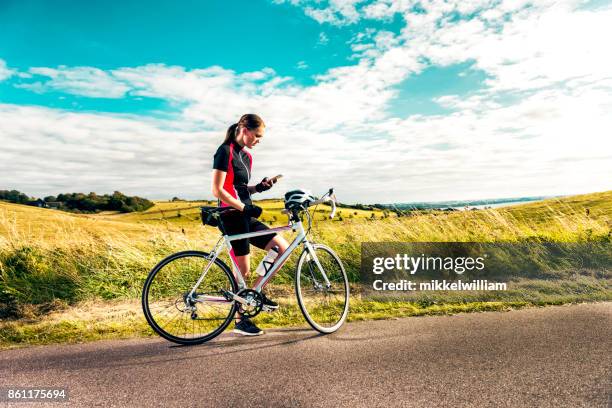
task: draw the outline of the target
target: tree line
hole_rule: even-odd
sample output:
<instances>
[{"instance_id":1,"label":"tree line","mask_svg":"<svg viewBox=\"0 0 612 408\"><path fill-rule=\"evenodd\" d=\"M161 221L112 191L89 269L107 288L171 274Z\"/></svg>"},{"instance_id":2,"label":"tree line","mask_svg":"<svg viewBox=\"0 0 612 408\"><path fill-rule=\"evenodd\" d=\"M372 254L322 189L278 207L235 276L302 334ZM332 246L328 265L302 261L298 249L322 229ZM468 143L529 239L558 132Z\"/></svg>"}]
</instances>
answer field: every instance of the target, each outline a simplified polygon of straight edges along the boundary
<instances>
[{"instance_id":1,"label":"tree line","mask_svg":"<svg viewBox=\"0 0 612 408\"><path fill-rule=\"evenodd\" d=\"M111 195L107 194L99 195L94 192L88 194L80 193L62 193L56 196L48 196L43 199L30 197L23 193L16 190L0 190L0 200L8 201L13 203L31 205L41 207L51 207L66 211L81 213L93 213L103 211L119 211L125 213L137 211L143 211L152 207L154 203L144 198L136 196L127 196L117 190Z\"/></svg>"}]
</instances>

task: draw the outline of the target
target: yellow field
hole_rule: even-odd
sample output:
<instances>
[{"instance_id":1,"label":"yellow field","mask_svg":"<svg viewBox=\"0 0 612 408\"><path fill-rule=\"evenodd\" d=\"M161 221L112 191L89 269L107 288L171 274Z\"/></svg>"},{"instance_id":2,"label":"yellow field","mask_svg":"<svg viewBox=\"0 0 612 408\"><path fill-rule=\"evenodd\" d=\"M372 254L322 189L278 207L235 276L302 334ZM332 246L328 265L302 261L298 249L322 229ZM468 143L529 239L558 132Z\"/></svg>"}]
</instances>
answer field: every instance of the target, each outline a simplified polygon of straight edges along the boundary
<instances>
[{"instance_id":1,"label":"yellow field","mask_svg":"<svg viewBox=\"0 0 612 408\"><path fill-rule=\"evenodd\" d=\"M612 219L612 191L609 191L486 210L446 212L442 211L425 211L412 216L397 218L392 212L389 218L383 218L382 211L371 211L339 209L335 220L328 219L330 207L321 205L314 216L316 233L335 242L402 240L428 241L515 240L531 236L540 236L562 241L570 241L584 234L605 234L609 232ZM200 243L209 242L219 235L217 229L201 226L199 207L203 205L214 205L214 202L171 202L159 201L150 209L141 213L114 214L104 213L92 215L73 214L51 209L42 209L0 201L0 246L4 242L25 243L48 246L75 244L92 239L115 240L130 242L144 242L154 237L164 236L164 239L194 240ZM264 200L256 203L265 209L261 219L272 226L286 224L288 218L280 212L283 208L282 200Z\"/></svg>"},{"instance_id":2,"label":"yellow field","mask_svg":"<svg viewBox=\"0 0 612 408\"><path fill-rule=\"evenodd\" d=\"M123 214L115 213L97 214L96 217L115 221L155 224L161 223L178 226L184 228L200 223L200 206L216 206L216 201L155 201L155 206L144 212ZM279 199L257 201L257 205L261 206L264 211L260 219L264 223L275 226L287 223L287 216L280 213L284 208L283 201ZM348 219L381 219L386 217L383 211L378 209L371 211L343 208L339 208L334 221L338 222ZM322 222L331 221L328 217L331 208L327 205L321 205L317 208L315 219ZM396 217L395 213L388 212L388 217Z\"/></svg>"},{"instance_id":3,"label":"yellow field","mask_svg":"<svg viewBox=\"0 0 612 408\"><path fill-rule=\"evenodd\" d=\"M77 341L151 334L139 310L138 300L146 274L161 259L176 251L190 249L209 250L221 234L216 228L202 226L199 216L199 205L215 205L210 202L156 202L155 206L143 213L82 215L0 202L0 348L18 345ZM612 191L608 191L495 209L456 212L424 211L405 217L384 217L381 211L340 210L341 219L328 220L329 207L321 206L316 215L310 239L331 245L338 253L351 279L356 279L360 265L360 246L362 242L459 241L522 241L536 238L563 242L596 241L605 246L612 241ZM506 308L585 301L609 300L612 296L608 271L586 272L547 281L518 278L515 288L498 298L487 293L423 294L402 302L374 301L352 295L350 319L359 319L476 310L502 310ZM266 326L303 324L299 311L281 296L284 312L257 318ZM290 291L296 256L293 256L267 289L274 296ZM287 217L281 214L281 200L265 200L257 203L264 208L263 221L276 225L286 224ZM254 250L252 260L253 267L260 259L264 251Z\"/></svg>"}]
</instances>

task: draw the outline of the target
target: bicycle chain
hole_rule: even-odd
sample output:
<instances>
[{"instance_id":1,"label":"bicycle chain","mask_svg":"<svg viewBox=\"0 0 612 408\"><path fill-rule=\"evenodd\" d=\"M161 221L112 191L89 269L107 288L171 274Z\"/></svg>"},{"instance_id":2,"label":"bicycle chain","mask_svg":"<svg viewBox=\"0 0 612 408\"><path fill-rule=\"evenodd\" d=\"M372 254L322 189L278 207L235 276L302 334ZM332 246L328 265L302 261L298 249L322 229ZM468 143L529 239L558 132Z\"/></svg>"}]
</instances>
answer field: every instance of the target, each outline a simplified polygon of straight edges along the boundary
<instances>
[{"instance_id":1,"label":"bicycle chain","mask_svg":"<svg viewBox=\"0 0 612 408\"><path fill-rule=\"evenodd\" d=\"M242 289L237 295L243 298L250 303L247 305L238 302L238 312L244 316L250 318L254 317L259 314L262 310L263 306L263 299L260 293L252 289Z\"/></svg>"}]
</instances>

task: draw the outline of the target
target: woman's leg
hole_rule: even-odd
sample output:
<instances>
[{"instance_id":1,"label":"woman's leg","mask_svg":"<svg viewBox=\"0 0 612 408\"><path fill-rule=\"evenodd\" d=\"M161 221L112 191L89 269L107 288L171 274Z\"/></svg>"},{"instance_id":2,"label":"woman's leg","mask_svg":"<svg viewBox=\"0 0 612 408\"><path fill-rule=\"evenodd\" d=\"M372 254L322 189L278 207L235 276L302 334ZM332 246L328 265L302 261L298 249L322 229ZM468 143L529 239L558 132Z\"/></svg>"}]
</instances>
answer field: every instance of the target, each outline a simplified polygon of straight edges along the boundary
<instances>
[{"instance_id":1,"label":"woman's leg","mask_svg":"<svg viewBox=\"0 0 612 408\"><path fill-rule=\"evenodd\" d=\"M233 256L239 268L239 273L241 273L242 277L246 280L249 274L250 268L250 254L239 256ZM242 315L238 312L235 319L236 323L240 322ZM236 276L237 280L238 282L238 278Z\"/></svg>"},{"instance_id":2,"label":"woman's leg","mask_svg":"<svg viewBox=\"0 0 612 408\"><path fill-rule=\"evenodd\" d=\"M265 247L266 252L270 250L274 246L278 247L279 251L277 259L285 252L289 245L283 237L279 235L275 235L268 243ZM259 276L257 280L254 284L256 287L264 277ZM280 268L279 268L273 273L276 274ZM269 282L273 274L268 281Z\"/></svg>"},{"instance_id":3,"label":"woman's leg","mask_svg":"<svg viewBox=\"0 0 612 408\"><path fill-rule=\"evenodd\" d=\"M246 254L248 255L239 256L235 256L236 263L237 263L240 270L240 272L245 280L248 276L250 271L250 254Z\"/></svg>"}]
</instances>

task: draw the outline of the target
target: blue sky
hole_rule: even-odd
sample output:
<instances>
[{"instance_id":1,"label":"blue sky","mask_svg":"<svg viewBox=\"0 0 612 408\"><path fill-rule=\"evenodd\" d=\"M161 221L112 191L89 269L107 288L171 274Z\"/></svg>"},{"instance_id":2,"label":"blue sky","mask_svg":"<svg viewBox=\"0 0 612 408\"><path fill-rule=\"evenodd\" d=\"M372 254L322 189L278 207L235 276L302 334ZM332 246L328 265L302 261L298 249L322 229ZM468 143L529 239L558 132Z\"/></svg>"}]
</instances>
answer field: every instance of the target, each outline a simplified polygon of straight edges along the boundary
<instances>
[{"instance_id":1,"label":"blue sky","mask_svg":"<svg viewBox=\"0 0 612 408\"><path fill-rule=\"evenodd\" d=\"M0 37L8 39L0 44L0 55L14 67L25 70L31 67L88 66L106 70L157 63L195 69L218 65L239 73L257 71L271 66L279 76L291 76L294 82L304 85L313 85L315 76L324 74L331 68L351 63L352 52L348 44L360 32L358 27L339 28L331 26L323 27L290 4L276 4L266 1L233 1L230 9L225 1L184 1L179 8L175 2L161 1L142 2L130 0L110 6L104 2L44 1L17 1L5 3L0 15ZM35 94L18 86L36 82L39 78L15 78L2 84L2 98L4 102L40 104L53 107L135 113L163 108L163 100L131 99L110 102L101 98L80 98L61 92ZM400 31L399 18L373 24L379 28Z\"/></svg>"},{"instance_id":2,"label":"blue sky","mask_svg":"<svg viewBox=\"0 0 612 408\"><path fill-rule=\"evenodd\" d=\"M335 1L281 0L273 1L183 1L126 1L119 3L60 1L2 1L0 9L0 142L7 147L0 154L1 188L16 188L33 196L72 191L123 192L155 198L182 197L210 197L210 159L226 128L244 112L259 112L269 125L266 140L255 150L255 177L281 173L287 175L281 188L302 187L318 192L334 184L344 202L378 202L411 201L576 193L609 189L609 178L591 175L612 175L609 135L612 125L608 112L612 105L611 64L606 42L611 10L610 2L554 1L429 1L357 0ZM282 191L272 191L265 196L281 196Z\"/></svg>"},{"instance_id":3,"label":"blue sky","mask_svg":"<svg viewBox=\"0 0 612 408\"><path fill-rule=\"evenodd\" d=\"M26 68L34 66L92 66L104 69L159 63L195 68L217 65L240 72L256 71L272 65L280 75L294 75L305 78L310 74L323 73L331 67L343 64L352 53L342 44L350 39L351 34L342 30L331 30L336 40L327 45L325 53L318 45L321 26L293 7L258 1L234 1L230 9L224 1L184 1L179 8L174 1L126 1L109 6L106 2L44 1L15 1L3 4L1 32L4 39L1 49L4 57L18 67ZM301 60L311 61L307 74L302 74L296 67ZM253 17L240 19L240 15Z\"/></svg>"}]
</instances>

